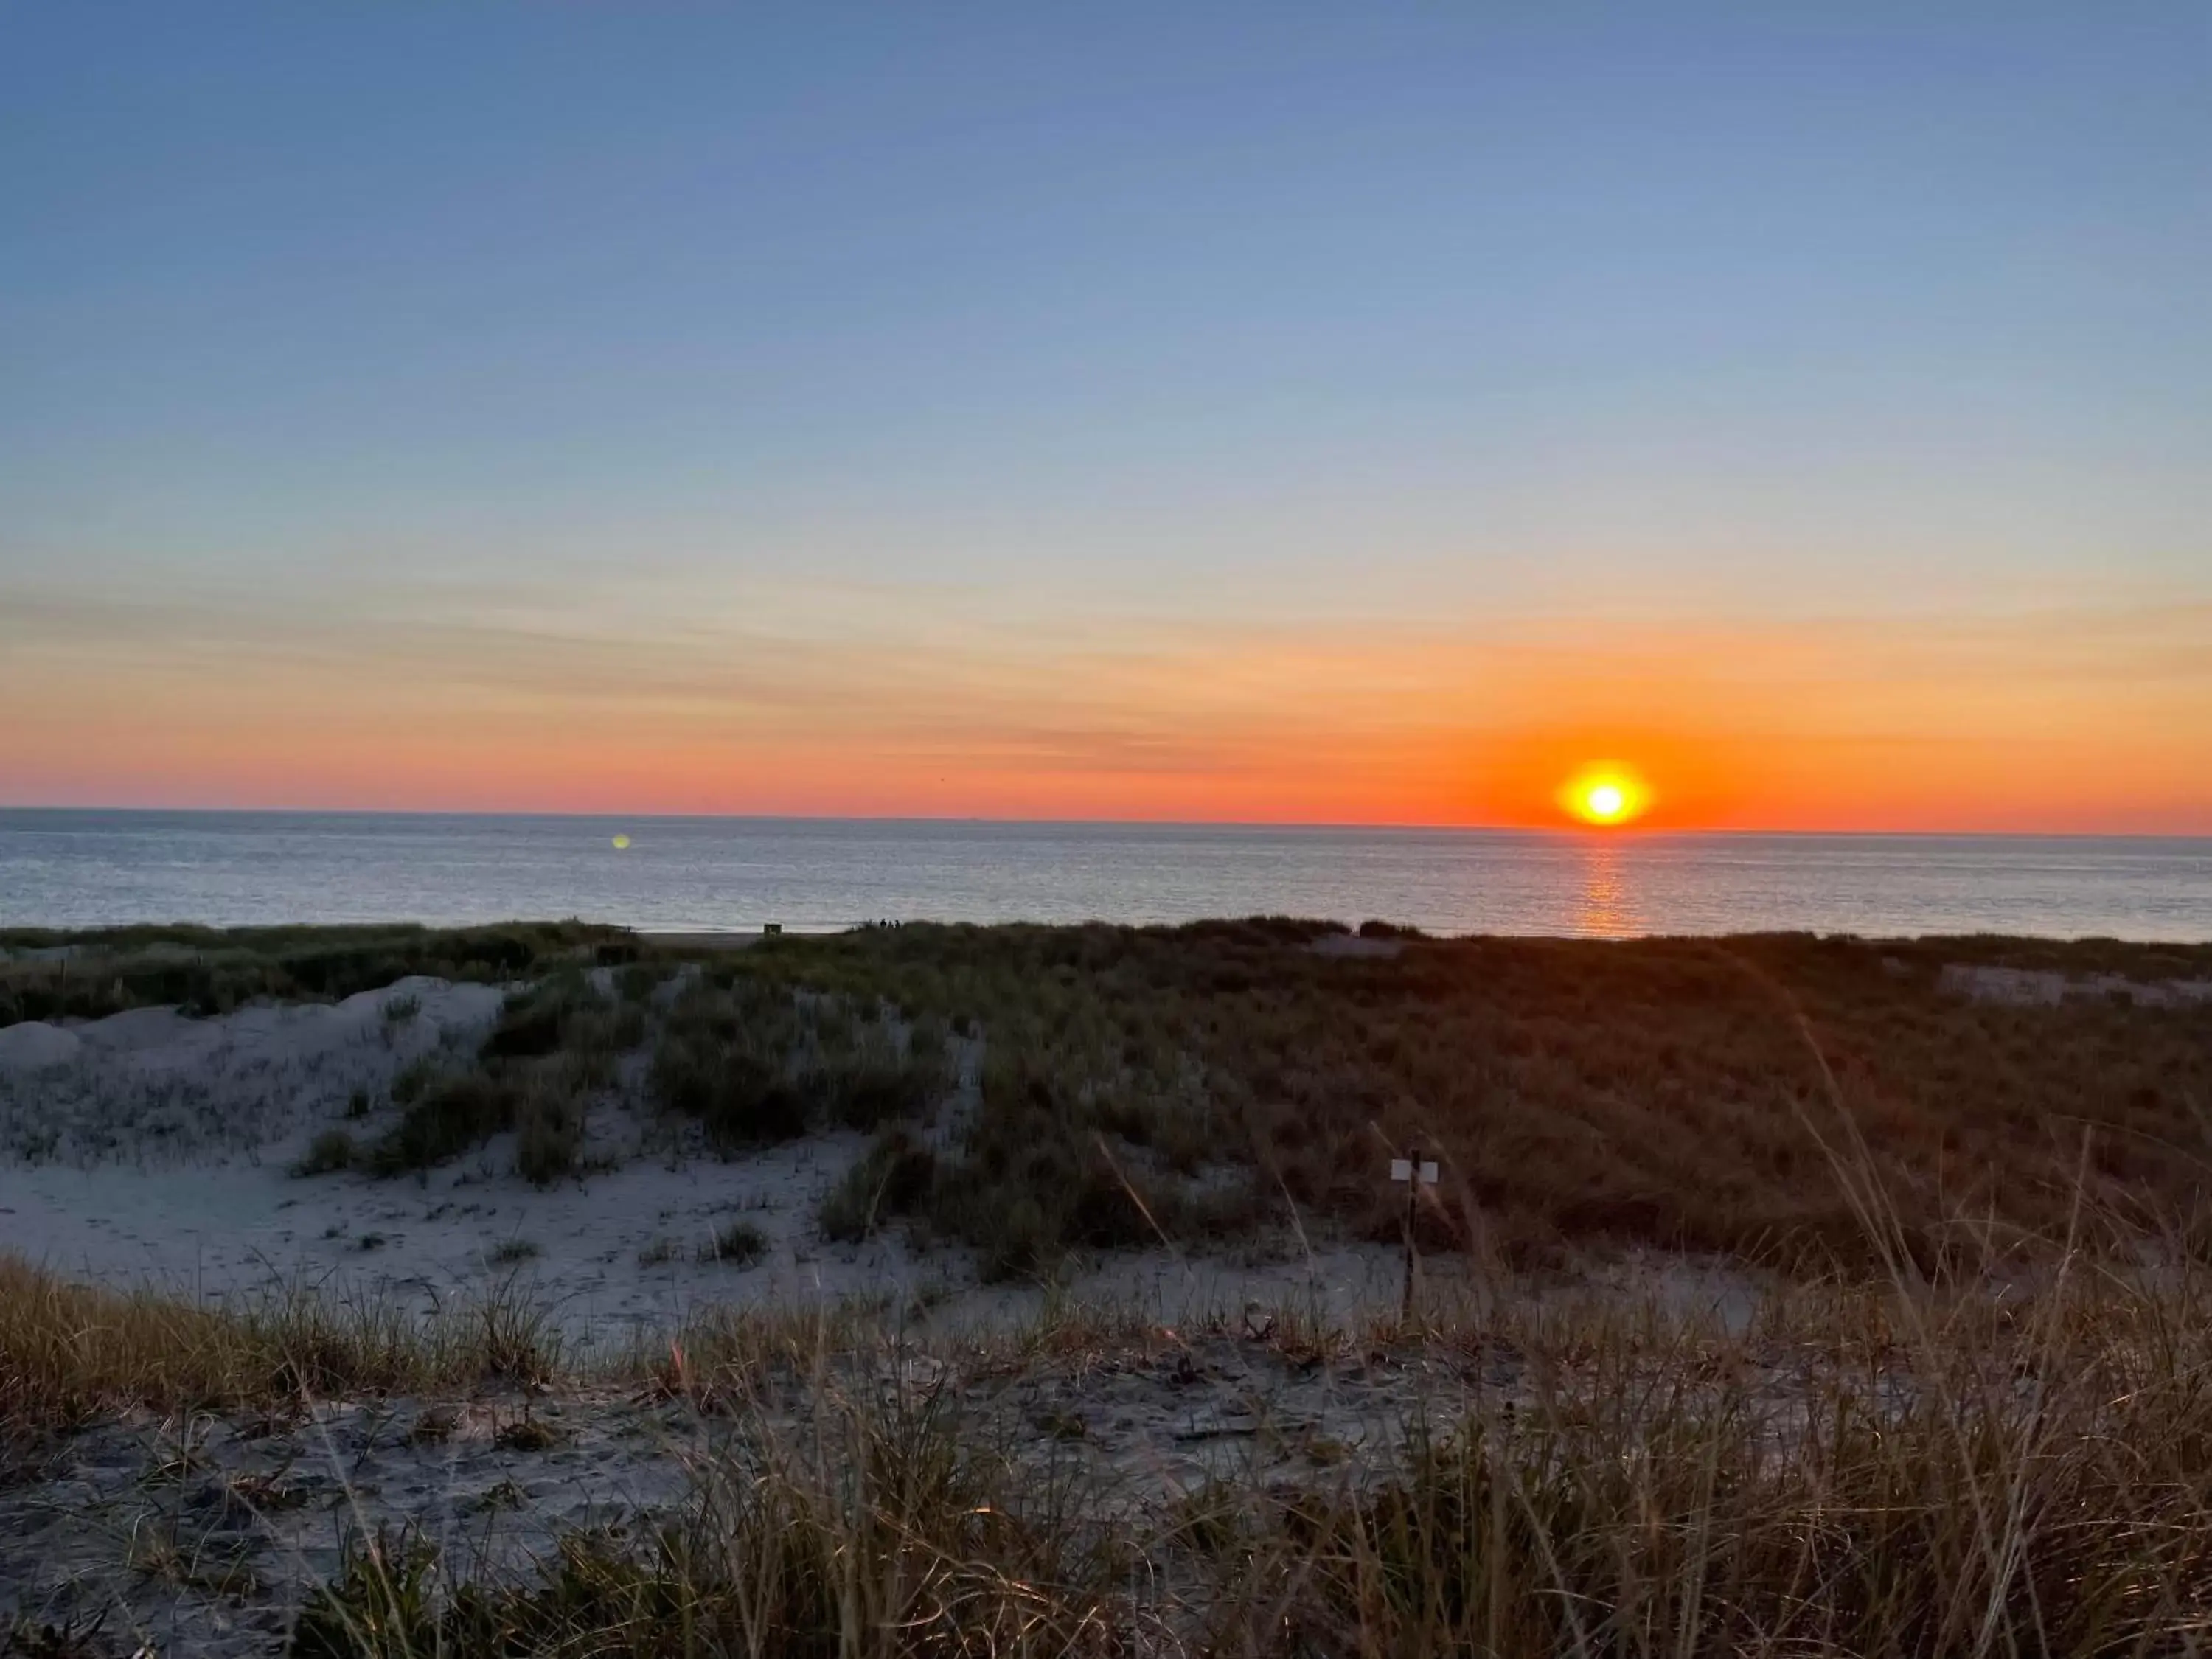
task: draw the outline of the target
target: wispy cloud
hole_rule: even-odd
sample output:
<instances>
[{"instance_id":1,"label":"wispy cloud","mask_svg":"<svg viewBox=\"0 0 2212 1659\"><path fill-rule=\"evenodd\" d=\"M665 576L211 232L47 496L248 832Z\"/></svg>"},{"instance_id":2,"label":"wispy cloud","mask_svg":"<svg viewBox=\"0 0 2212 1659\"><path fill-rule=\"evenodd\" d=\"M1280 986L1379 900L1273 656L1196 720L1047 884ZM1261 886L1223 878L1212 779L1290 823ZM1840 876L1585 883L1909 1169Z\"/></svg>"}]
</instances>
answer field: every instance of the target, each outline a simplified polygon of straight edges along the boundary
<instances>
[{"instance_id":1,"label":"wispy cloud","mask_svg":"<svg viewBox=\"0 0 2212 1659\"><path fill-rule=\"evenodd\" d=\"M856 590L789 582L698 593L613 582L563 592L438 591L210 594L152 603L15 586L0 596L0 693L13 713L0 745L7 798L756 810L1542 822L1558 773L1590 752L1620 753L1653 771L1666 816L1700 823L2212 828L2212 605L1668 625L1524 617L1457 618L1426 625L1247 623L1139 614L1056 616L1009 598L926 586Z\"/></svg>"}]
</instances>

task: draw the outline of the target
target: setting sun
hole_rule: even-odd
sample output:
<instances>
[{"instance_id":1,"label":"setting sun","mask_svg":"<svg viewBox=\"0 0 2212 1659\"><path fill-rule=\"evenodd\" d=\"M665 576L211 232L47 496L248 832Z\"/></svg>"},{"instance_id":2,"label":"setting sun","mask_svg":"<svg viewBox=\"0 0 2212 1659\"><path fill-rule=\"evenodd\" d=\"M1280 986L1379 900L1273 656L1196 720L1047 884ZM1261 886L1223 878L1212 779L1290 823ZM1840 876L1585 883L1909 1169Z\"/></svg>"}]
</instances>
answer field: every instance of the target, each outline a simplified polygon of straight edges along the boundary
<instances>
[{"instance_id":1,"label":"setting sun","mask_svg":"<svg viewBox=\"0 0 2212 1659\"><path fill-rule=\"evenodd\" d=\"M1589 766L1577 774L1559 790L1559 803L1572 817L1592 825L1619 825L1640 816L1650 803L1650 791L1631 770L1610 763Z\"/></svg>"}]
</instances>

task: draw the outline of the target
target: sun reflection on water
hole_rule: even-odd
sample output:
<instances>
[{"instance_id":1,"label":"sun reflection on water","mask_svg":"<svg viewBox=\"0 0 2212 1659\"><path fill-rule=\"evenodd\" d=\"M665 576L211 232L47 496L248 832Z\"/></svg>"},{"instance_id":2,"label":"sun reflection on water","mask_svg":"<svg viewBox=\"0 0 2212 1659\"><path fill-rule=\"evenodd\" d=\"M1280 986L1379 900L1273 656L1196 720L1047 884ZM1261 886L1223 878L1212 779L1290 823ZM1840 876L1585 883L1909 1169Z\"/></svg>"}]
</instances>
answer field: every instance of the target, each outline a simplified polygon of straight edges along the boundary
<instances>
[{"instance_id":1,"label":"sun reflection on water","mask_svg":"<svg viewBox=\"0 0 2212 1659\"><path fill-rule=\"evenodd\" d=\"M1594 836L1584 838L1582 849L1583 863L1575 913L1576 931L1583 936L1621 939L1642 932L1636 916L1623 850L1619 842L1607 836Z\"/></svg>"}]
</instances>

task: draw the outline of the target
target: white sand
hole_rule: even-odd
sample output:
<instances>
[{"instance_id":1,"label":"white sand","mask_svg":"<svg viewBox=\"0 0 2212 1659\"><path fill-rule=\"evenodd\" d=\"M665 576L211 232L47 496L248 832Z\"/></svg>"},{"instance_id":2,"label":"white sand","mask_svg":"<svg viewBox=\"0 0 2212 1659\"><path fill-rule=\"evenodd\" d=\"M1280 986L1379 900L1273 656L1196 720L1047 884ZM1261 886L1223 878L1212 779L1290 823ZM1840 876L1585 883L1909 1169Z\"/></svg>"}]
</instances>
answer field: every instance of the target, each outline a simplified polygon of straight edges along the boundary
<instances>
[{"instance_id":1,"label":"white sand","mask_svg":"<svg viewBox=\"0 0 2212 1659\"><path fill-rule=\"evenodd\" d=\"M0 1244L75 1277L225 1298L301 1285L428 1308L500 1284L545 1304L573 1343L619 1345L672 1328L702 1305L860 1297L886 1310L883 1387L952 1389L989 1441L1012 1448L1045 1490L1080 1491L1100 1510L1170 1508L1213 1480L1338 1484L1393 1467L1410 1435L1455 1418L1474 1391L1513 1398L1523 1385L1514 1353L1383 1344L1327 1364L1269 1345L1274 1309L1337 1322L1396 1307L1402 1266L1395 1248L1273 1246L1193 1260L1152 1249L1082 1263L1060 1287L981 1285L966 1249L913 1250L895 1233L854 1247L826 1244L814 1219L820 1198L866 1146L859 1133L822 1134L726 1163L614 1098L598 1104L587 1126L594 1151L629 1152L611 1170L539 1190L514 1176L508 1137L417 1178L289 1173L315 1134L336 1124L368 1137L394 1119L388 1104L349 1117L355 1091L380 1103L401 1067L441 1049L471 1054L502 1000L499 989L416 979L331 1006L253 1007L201 1022L150 1009L96 1022L0 1030ZM58 1443L46 1468L0 1496L0 1620L102 1620L125 1643L228 1659L279 1650L307 1589L339 1571L347 1539L407 1527L490 1570L518 1571L574 1528L639 1522L676 1501L728 1433L797 1428L817 1405L805 1395L725 1420L617 1388L563 1385L549 1395L490 1387L450 1399L320 1401L304 1413L125 1416ZM1018 1318L1057 1294L1157 1321L1123 1346L957 1372L921 1345L950 1328ZM1749 1276L1729 1268L1656 1261L1607 1263L1592 1275L1598 1291L1746 1322L1756 1297ZM714 1230L741 1218L769 1240L753 1267L696 1260ZM1443 1306L1481 1293L1458 1258L1428 1264L1427 1301ZM499 1431L527 1413L555 1431L544 1448L509 1446ZM187 1553L181 1569L148 1550L168 1539ZM1212 1310L1233 1317L1211 1334L1188 1322ZM453 1432L428 1440L411 1431L435 1414ZM1522 1284L1496 1291L1521 1300L1548 1291Z\"/></svg>"},{"instance_id":2,"label":"white sand","mask_svg":"<svg viewBox=\"0 0 2212 1659\"><path fill-rule=\"evenodd\" d=\"M2148 1007L2182 1007L2212 1002L2212 981L2136 981L2108 972L2074 979L2058 971L2016 969L1988 965L1948 964L1939 975L1939 988L1975 1000L2014 1004L2056 1006L2071 998L2102 999L2121 995Z\"/></svg>"}]
</instances>

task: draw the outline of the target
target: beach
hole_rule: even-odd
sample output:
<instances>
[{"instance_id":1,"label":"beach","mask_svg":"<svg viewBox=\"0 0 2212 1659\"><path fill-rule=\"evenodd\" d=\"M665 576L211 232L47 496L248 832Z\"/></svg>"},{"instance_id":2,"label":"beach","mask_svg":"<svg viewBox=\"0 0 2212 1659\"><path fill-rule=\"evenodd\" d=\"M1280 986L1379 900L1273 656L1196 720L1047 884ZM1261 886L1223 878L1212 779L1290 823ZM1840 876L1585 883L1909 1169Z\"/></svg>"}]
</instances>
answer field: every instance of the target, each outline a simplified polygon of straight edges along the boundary
<instances>
[{"instance_id":1,"label":"beach","mask_svg":"<svg viewBox=\"0 0 2212 1659\"><path fill-rule=\"evenodd\" d=\"M2108 1375L2112 1322L2198 1295L2197 1270L2165 1244L2193 1223L2194 1178L2173 1156L2203 1090L2212 966L2204 947L1988 940L1516 943L1273 921L1177 930L875 927L830 938L654 935L582 925L18 938L0 965L0 1198L15 1482L0 1498L3 1595L29 1627L80 1631L103 1611L174 1647L241 1656L370 1607L396 1565L526 1601L556 1560L627 1554L654 1526L728 1524L733 1474L766 1456L790 1502L834 1490L859 1447L920 1433L1042 1526L1024 1491L1070 1492L1182 1588L1113 1606L1166 1651L1197 1642L1231 1609L1169 1521L1202 1503L1289 1552L1283 1504L1364 1505L1427 1468L1425 1449L1509 1419L1553 1425L1609 1396L1624 1434L1656 1431L1650 1410L1607 1389L1665 1387L1711 1436L1815 1433L1845 1389L1884 1422L1939 1376L1948 1388L2038 1332L2028 1310L2066 1308L2085 1377ZM1389 1157L1414 1148L1442 1166L1433 1188L1391 1184ZM1918 1337L1844 1361L1911 1308ZM2021 1109L2047 1095L2074 1108L2058 1137Z\"/></svg>"}]
</instances>

